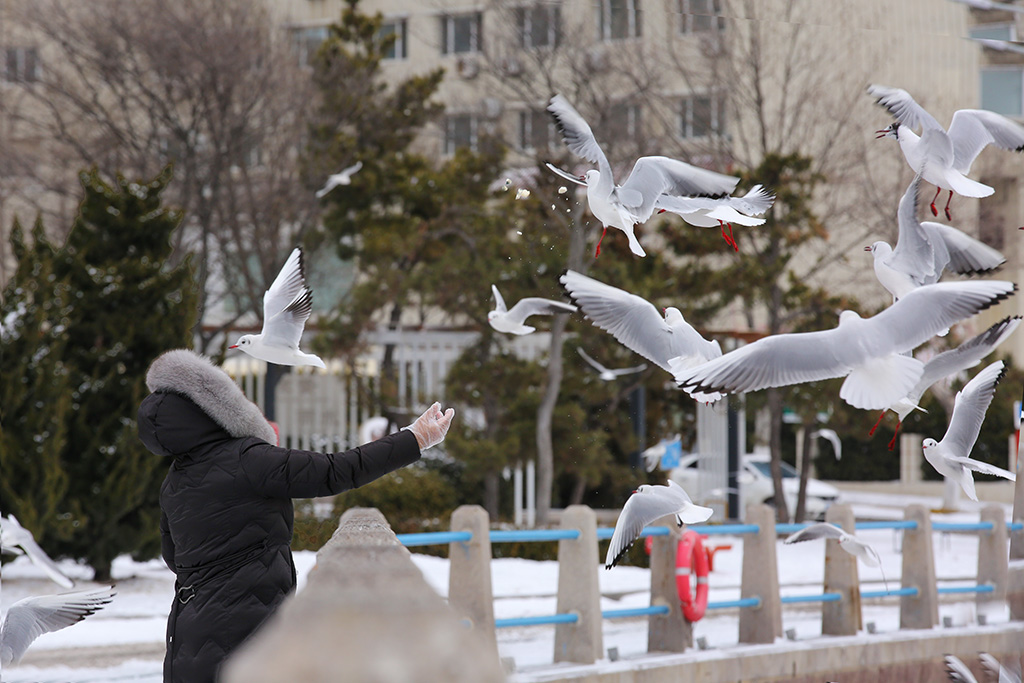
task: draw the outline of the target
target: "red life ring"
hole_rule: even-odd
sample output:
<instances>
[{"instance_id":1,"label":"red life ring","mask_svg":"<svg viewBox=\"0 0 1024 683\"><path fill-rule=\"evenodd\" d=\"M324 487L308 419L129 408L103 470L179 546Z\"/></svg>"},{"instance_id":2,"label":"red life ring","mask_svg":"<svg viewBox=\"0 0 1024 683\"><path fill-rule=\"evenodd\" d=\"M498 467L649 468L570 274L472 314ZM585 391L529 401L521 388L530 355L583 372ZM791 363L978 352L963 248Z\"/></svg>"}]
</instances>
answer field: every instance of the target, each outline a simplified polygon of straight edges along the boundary
<instances>
[{"instance_id":1,"label":"red life ring","mask_svg":"<svg viewBox=\"0 0 1024 683\"><path fill-rule=\"evenodd\" d=\"M679 541L676 559L676 584L684 617L691 623L699 621L704 615L708 601L708 579L709 565L708 556L702 544L702 537L696 531L688 530ZM691 573L696 575L696 594L691 594L690 579Z\"/></svg>"}]
</instances>

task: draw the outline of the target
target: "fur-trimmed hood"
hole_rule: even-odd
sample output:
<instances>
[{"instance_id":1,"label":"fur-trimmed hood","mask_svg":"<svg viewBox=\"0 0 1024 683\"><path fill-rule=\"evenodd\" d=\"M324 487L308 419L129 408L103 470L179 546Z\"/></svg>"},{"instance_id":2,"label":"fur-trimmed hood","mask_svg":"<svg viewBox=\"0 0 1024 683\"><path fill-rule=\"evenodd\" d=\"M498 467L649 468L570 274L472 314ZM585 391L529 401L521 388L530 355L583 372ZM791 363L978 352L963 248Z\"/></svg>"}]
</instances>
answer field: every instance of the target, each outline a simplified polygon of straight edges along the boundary
<instances>
[{"instance_id":1,"label":"fur-trimmed hood","mask_svg":"<svg viewBox=\"0 0 1024 683\"><path fill-rule=\"evenodd\" d=\"M139 412L139 434L150 450L160 455L175 455L186 452L199 441L213 438L216 431L226 432L229 437L254 437L272 444L276 443L275 431L256 405L247 399L240 388L225 371L213 364L208 358L187 349L179 349L166 352L153 361L147 373L146 383L152 394L144 400ZM168 400L168 394L186 398L188 402Z\"/></svg>"}]
</instances>

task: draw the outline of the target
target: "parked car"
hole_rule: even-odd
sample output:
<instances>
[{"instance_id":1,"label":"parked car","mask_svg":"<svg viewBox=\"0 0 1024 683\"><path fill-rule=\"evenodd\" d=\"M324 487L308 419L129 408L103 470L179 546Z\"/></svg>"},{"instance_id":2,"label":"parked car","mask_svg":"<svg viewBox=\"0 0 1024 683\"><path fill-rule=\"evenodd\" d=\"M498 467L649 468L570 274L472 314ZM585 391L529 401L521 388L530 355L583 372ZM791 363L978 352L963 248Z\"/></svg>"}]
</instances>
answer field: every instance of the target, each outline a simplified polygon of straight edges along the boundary
<instances>
[{"instance_id":1,"label":"parked car","mask_svg":"<svg viewBox=\"0 0 1024 683\"><path fill-rule=\"evenodd\" d=\"M771 475L769 454L758 452L745 455L738 478L740 493L740 505L743 510L748 503L758 502L774 505L774 488ZM702 457L698 454L684 454L679 462L679 466L671 469L668 476L682 486L698 503L711 501L715 502L724 501L727 496L723 491L704 491L700 485L698 462ZM806 509L808 518L822 520L828 507L838 498L839 491L836 487L810 477L807 482ZM782 462L783 492L788 510L792 514L796 509L799 486L799 472L789 464Z\"/></svg>"}]
</instances>

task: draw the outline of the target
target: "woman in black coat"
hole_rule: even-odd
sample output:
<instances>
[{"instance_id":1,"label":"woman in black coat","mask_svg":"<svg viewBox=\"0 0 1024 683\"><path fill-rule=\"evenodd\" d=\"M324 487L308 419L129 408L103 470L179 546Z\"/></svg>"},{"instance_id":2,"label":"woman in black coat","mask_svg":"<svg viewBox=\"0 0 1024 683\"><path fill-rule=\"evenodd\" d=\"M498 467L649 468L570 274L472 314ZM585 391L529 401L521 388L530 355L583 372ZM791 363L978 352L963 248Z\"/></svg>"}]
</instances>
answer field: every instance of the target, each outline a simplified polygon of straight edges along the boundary
<instances>
[{"instance_id":1,"label":"woman in black coat","mask_svg":"<svg viewBox=\"0 0 1024 683\"><path fill-rule=\"evenodd\" d=\"M160 495L163 558L176 575L176 593L168 620L164 682L200 683L214 680L220 663L252 633L295 588L296 578L290 547L293 523L292 499L333 495L369 482L419 459L421 451L442 441L455 411L449 409L443 416L437 403L408 428L349 451L333 454L278 448L272 426L227 374L204 357L187 350L172 350L155 359L147 374L147 385L152 393L141 404L138 414L139 436L151 453L172 458Z\"/></svg>"}]
</instances>

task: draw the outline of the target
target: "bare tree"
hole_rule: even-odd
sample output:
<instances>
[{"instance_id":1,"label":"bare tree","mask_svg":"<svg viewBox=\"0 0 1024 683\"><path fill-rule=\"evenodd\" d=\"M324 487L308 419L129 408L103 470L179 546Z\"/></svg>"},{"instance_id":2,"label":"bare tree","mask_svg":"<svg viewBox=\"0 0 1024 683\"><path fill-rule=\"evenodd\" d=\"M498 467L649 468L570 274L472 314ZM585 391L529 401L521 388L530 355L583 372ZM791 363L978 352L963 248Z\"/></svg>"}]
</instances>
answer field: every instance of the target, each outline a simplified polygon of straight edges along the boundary
<instances>
[{"instance_id":1,"label":"bare tree","mask_svg":"<svg viewBox=\"0 0 1024 683\"><path fill-rule=\"evenodd\" d=\"M200 289L200 321L219 308L217 329L202 329L197 336L203 351L222 331L250 311L260 315L261 293L279 269L281 253L291 246L317 213L317 204L300 180L295 161L304 131L303 109L309 81L261 4L246 0L186 0L170 3L153 0L98 0L86 4L65 0L18 3L9 17L24 32L40 40L38 77L13 100L0 103L16 140L46 140L45 153L21 154L18 167L42 189L39 211L51 209L53 200L74 192L73 174L82 166L96 166L103 174L147 177L173 163L175 179L166 196L184 212L183 229L176 231L175 260L194 254L197 283Z\"/></svg>"}]
</instances>

